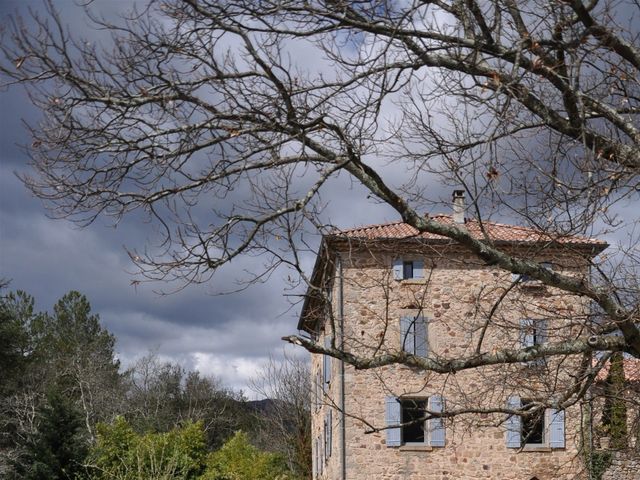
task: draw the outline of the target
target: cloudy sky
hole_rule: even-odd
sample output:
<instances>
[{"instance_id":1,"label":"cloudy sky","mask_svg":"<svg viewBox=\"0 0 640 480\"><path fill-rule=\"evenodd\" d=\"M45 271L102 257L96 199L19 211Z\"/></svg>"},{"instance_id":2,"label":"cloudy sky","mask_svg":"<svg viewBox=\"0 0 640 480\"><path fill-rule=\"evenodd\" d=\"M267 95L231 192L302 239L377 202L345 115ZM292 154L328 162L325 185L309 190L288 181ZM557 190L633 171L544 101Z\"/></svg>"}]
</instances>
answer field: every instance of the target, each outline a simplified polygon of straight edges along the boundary
<instances>
[{"instance_id":1,"label":"cloudy sky","mask_svg":"<svg viewBox=\"0 0 640 480\"><path fill-rule=\"evenodd\" d=\"M158 295L155 291L168 286L156 284L132 285L134 269L124 248L142 250L153 235L150 226L134 217L126 218L115 228L102 219L83 230L66 221L48 219L41 203L30 194L16 177L16 173L28 173L27 158L19 146L31 144L22 122L37 123L38 113L20 87L0 91L0 270L0 277L11 280L10 289L23 289L34 296L40 309L47 310L66 292L76 289L86 295L106 328L116 336L118 353L125 366L152 350L165 358L218 377L229 387L246 388L247 381L270 355L281 356L284 346L281 337L295 332L300 305L292 306L285 280L288 271L277 271L268 282L232 295L215 295L233 286L232 280L246 270L257 270L263 259L245 258L227 268L206 285L192 286L171 295ZM389 209L375 204L356 186L344 178L330 185L323 198L327 201L326 220L343 227L397 220L397 215ZM55 4L66 22L87 38L98 35L89 26L72 0L56 0ZM0 0L0 25L6 24L10 14L30 8L42 10L41 0ZM95 0L92 6L107 17L132 4L129 0ZM637 200L633 199L617 206L627 218L636 218ZM450 188L437 184L429 186L432 197L446 199L450 194ZM311 55L305 55L304 46L295 47L301 49L299 58L321 69L323 64ZM622 233L615 232L605 239L613 243ZM313 255L303 259L308 270L313 264ZM388 169L392 176L399 173Z\"/></svg>"},{"instance_id":2,"label":"cloudy sky","mask_svg":"<svg viewBox=\"0 0 640 480\"><path fill-rule=\"evenodd\" d=\"M244 389L248 379L270 355L281 355L284 347L281 336L296 332L299 306L291 307L284 280L287 272L278 272L266 283L236 294L219 296L214 294L226 288L235 271L230 269L207 285L193 286L171 295L161 296L153 292L164 285L148 284L131 286L133 268L124 248L143 248L151 233L147 225L127 218L115 228L99 221L83 230L66 221L49 219L41 203L28 192L15 174L28 172L26 156L19 146L31 143L22 121L36 122L38 114L21 88L0 90L1 127L0 132L0 278L11 279L10 290L22 289L34 296L40 310L50 310L57 299L70 290L78 290L89 298L94 311L100 314L103 325L117 337L117 352L125 365L154 349L164 358L178 361L184 365L221 378L226 385ZM351 200L350 209L346 212L338 195L329 205L329 213L334 210L337 224L365 223L395 219L393 212L375 207L364 199L360 205ZM55 3L65 21L89 37L93 34L71 0L60 0ZM1 0L0 5L0 23L6 24L9 15L27 8L43 10L39 0ZM94 2L94 7L108 16L119 8L128 7L130 1ZM244 259L236 269L251 268L251 263L261 259ZM314 260L310 256L307 260L310 269ZM350 189L347 184L339 188Z\"/></svg>"}]
</instances>

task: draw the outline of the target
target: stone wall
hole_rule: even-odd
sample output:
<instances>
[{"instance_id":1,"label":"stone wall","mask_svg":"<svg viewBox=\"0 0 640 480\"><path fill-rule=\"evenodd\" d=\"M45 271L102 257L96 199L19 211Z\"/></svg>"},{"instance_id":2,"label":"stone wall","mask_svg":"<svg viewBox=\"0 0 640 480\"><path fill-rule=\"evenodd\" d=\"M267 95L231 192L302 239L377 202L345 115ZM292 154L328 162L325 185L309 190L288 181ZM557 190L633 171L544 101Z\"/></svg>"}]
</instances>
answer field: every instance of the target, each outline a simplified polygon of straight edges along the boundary
<instances>
[{"instance_id":1,"label":"stone wall","mask_svg":"<svg viewBox=\"0 0 640 480\"><path fill-rule=\"evenodd\" d=\"M619 452L614 454L611 465L603 475L601 480L640 480L640 455L637 453L625 453Z\"/></svg>"}]
</instances>

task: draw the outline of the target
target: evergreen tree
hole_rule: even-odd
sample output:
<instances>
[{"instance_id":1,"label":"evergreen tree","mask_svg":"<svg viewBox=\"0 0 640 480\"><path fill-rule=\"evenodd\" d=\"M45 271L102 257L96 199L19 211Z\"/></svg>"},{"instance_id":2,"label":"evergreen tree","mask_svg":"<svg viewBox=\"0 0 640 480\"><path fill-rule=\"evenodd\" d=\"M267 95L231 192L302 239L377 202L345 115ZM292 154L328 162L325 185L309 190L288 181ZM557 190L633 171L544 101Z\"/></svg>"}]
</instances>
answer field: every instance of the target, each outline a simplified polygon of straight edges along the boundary
<instances>
[{"instance_id":1,"label":"evergreen tree","mask_svg":"<svg viewBox=\"0 0 640 480\"><path fill-rule=\"evenodd\" d=\"M14 464L13 478L27 480L57 480L76 479L84 477L84 460L88 450L87 438L83 426L82 414L72 403L58 392L53 391L48 395L47 402L40 410L39 414L40 420L38 429L35 435L27 440L23 446L23 454Z\"/></svg>"},{"instance_id":2,"label":"evergreen tree","mask_svg":"<svg viewBox=\"0 0 640 480\"><path fill-rule=\"evenodd\" d=\"M610 444L613 449L623 449L628 446L627 423L627 409L624 397L626 382L624 370L624 358L622 352L616 352L611 355L609 370L605 385L605 400L602 421L604 427L610 438Z\"/></svg>"},{"instance_id":3,"label":"evergreen tree","mask_svg":"<svg viewBox=\"0 0 640 480\"><path fill-rule=\"evenodd\" d=\"M0 397L9 395L24 384L24 375L31 357L33 346L33 339L30 330L35 322L41 315L34 312L34 298L22 291L16 291L0 297L0 370L2 374L2 380L0 384Z\"/></svg>"},{"instance_id":4,"label":"evergreen tree","mask_svg":"<svg viewBox=\"0 0 640 480\"><path fill-rule=\"evenodd\" d=\"M122 377L119 372L119 362L115 357L115 337L100 325L99 315L91 313L91 305L85 296L76 291L71 291L63 296L55 305L53 315L48 315L38 325L37 335L41 337L39 344L40 367L46 371L48 385L58 390L76 401L81 408L84 416L84 422L89 434L93 437L93 425L99 421L112 419L119 410L118 400L125 398L121 391L122 385Z\"/></svg>"}]
</instances>

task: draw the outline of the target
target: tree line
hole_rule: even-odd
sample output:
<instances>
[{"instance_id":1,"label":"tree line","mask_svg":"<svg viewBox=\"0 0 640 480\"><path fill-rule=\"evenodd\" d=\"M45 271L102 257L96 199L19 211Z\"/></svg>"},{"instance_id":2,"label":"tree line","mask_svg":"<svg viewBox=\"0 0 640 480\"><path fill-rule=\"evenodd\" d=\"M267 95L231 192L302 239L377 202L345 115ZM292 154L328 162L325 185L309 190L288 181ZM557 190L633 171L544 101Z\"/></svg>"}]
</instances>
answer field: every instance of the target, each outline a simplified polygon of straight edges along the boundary
<instances>
[{"instance_id":1,"label":"tree line","mask_svg":"<svg viewBox=\"0 0 640 480\"><path fill-rule=\"evenodd\" d=\"M5 293L0 300L0 477L10 479L148 479L161 478L222 480L227 479L307 478L309 470L307 448L309 425L306 364L292 358L280 364L272 360L254 386L259 393L274 396L259 402L249 402L242 392L227 388L216 379L186 369L177 363L161 361L153 351L124 370L116 356L114 335L105 329L85 296L75 290L66 294L54 305L52 313L36 311L33 297L22 291Z\"/></svg>"}]
</instances>

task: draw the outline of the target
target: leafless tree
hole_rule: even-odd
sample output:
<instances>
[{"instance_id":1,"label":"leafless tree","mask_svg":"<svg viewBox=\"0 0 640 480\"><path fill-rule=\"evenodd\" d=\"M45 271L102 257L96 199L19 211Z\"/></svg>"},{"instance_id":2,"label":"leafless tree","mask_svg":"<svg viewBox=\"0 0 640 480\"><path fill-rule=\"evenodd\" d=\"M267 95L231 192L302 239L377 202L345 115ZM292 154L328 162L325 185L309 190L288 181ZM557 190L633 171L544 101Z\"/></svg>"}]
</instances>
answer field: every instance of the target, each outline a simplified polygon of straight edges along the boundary
<instances>
[{"instance_id":1,"label":"leafless tree","mask_svg":"<svg viewBox=\"0 0 640 480\"><path fill-rule=\"evenodd\" d=\"M334 340L329 348L298 335L286 338L316 353L325 353L366 369L398 362L433 372L451 372L601 351L621 351L640 358L636 221L615 215L624 201L636 200L640 162L639 9L635 1L529 0L392 2L201 0L152 1L116 24L86 11L94 26L112 35L97 42L73 37L49 1L45 14L33 13L29 23L16 17L4 32L2 72L6 83L23 85L43 114L42 122L29 128L34 139L28 149L35 172L24 183L59 216L85 225L104 215L116 221L141 211L162 228L157 244L129 254L148 279L178 281L180 285L208 281L217 269L240 255L264 255L266 268L245 279L248 283L265 280L281 264L293 269L311 290L326 294L305 275L300 260L310 248L305 231L326 233L332 228L322 211L323 194L340 174L361 186L355 190L395 209L402 220L419 231L450 237L486 263L528 277L592 304L601 316L577 337L563 337L540 348L527 351L505 347L489 354L429 361L406 355L364 357L341 350ZM629 236L628 247L604 263L592 263L593 278L578 277L547 269L530 257L510 251L461 227L421 214L441 202L434 185L461 185L472 200L470 215L480 222L503 215L544 232L552 241L573 234L597 234L618 229Z\"/></svg>"},{"instance_id":2,"label":"leafless tree","mask_svg":"<svg viewBox=\"0 0 640 480\"><path fill-rule=\"evenodd\" d=\"M284 454L290 469L302 478L311 478L311 433L310 429L312 388L311 387L311 376L308 362L302 359L285 355L281 361L272 357L252 381L251 386L252 390L260 396L268 400L268 404L260 416L260 421L264 428L262 441L271 449L275 448Z\"/></svg>"},{"instance_id":3,"label":"leafless tree","mask_svg":"<svg viewBox=\"0 0 640 480\"><path fill-rule=\"evenodd\" d=\"M127 373L130 380L127 393L128 405L126 416L134 427L141 431L150 430L164 432L190 421L195 422L202 421L209 448L219 448L236 430L247 427L249 414L245 411L243 394L225 388L215 377L202 377L198 371L187 371L179 364L162 361L155 352L151 352L136 361L132 368Z\"/></svg>"}]
</instances>

